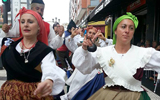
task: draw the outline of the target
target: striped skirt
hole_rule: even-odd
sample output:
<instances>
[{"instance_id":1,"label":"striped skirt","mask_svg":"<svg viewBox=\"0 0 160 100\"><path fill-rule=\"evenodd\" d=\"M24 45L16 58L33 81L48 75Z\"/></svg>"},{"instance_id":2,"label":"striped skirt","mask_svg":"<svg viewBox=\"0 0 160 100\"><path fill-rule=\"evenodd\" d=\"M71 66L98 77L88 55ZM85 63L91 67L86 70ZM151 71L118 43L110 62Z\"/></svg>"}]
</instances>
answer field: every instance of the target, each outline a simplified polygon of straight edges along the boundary
<instances>
[{"instance_id":1,"label":"striped skirt","mask_svg":"<svg viewBox=\"0 0 160 100\"><path fill-rule=\"evenodd\" d=\"M150 100L150 98L146 92L146 91L139 92L135 92L127 90L123 88L116 89L114 88L110 88L106 87L105 89L102 88L100 89L95 93L88 99L86 100Z\"/></svg>"},{"instance_id":2,"label":"striped skirt","mask_svg":"<svg viewBox=\"0 0 160 100\"><path fill-rule=\"evenodd\" d=\"M41 98L39 94L38 95L34 95L34 91L37 87L37 84L39 83L28 83L15 80L9 80L11 81L6 81L2 86L0 92L0 100L54 100L53 96L49 96Z\"/></svg>"}]
</instances>

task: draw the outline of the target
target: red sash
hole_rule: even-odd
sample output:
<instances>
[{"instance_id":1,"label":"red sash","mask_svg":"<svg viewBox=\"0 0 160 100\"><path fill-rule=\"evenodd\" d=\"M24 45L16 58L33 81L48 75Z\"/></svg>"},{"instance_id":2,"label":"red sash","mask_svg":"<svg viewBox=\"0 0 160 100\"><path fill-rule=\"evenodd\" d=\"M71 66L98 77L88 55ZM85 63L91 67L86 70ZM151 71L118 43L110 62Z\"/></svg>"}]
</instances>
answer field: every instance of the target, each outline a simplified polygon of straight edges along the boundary
<instances>
[{"instance_id":1,"label":"red sash","mask_svg":"<svg viewBox=\"0 0 160 100\"><path fill-rule=\"evenodd\" d=\"M0 57L4 51L7 47L8 46L3 45L1 48ZM15 41L16 41L20 39L21 37L17 38L11 38Z\"/></svg>"}]
</instances>

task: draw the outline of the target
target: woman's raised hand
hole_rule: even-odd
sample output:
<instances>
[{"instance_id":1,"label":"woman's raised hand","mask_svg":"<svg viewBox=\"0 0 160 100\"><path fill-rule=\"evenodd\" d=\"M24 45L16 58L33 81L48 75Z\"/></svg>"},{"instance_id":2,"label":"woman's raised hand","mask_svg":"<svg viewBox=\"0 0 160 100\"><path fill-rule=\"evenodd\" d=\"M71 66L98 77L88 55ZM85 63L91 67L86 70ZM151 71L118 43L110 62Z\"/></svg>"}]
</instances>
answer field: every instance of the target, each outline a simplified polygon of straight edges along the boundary
<instances>
[{"instance_id":1,"label":"woman's raised hand","mask_svg":"<svg viewBox=\"0 0 160 100\"><path fill-rule=\"evenodd\" d=\"M71 38L75 38L73 37L76 36L78 33L78 29L76 28L75 30L71 30Z\"/></svg>"},{"instance_id":2,"label":"woman's raised hand","mask_svg":"<svg viewBox=\"0 0 160 100\"><path fill-rule=\"evenodd\" d=\"M105 41L106 39L102 33L101 34L101 30L98 30L98 31L95 36L96 37L97 37Z\"/></svg>"},{"instance_id":3,"label":"woman's raised hand","mask_svg":"<svg viewBox=\"0 0 160 100\"><path fill-rule=\"evenodd\" d=\"M87 50L87 46L92 46L92 44L91 40L87 38L87 35L85 35L84 38L84 40L82 44L82 48L85 50Z\"/></svg>"}]
</instances>

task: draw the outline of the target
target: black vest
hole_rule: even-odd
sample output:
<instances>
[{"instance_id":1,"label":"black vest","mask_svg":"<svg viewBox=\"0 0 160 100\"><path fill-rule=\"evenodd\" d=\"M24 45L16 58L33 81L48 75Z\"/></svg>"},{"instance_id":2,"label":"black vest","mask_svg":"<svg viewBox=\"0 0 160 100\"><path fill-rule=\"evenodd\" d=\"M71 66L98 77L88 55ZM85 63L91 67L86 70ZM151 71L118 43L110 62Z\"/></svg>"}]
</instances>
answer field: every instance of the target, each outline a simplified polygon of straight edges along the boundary
<instances>
[{"instance_id":1,"label":"black vest","mask_svg":"<svg viewBox=\"0 0 160 100\"><path fill-rule=\"evenodd\" d=\"M14 80L12 79L19 80L25 82L40 82L41 80L42 75L41 68L41 62L45 56L53 50L54 49L52 49L43 43L39 41L36 44L34 48L32 48L28 57L28 61L30 62L26 63L24 61L24 55L22 56L20 56L20 53L15 49L17 45L21 40L21 39L15 42L12 42L4 51L1 56L2 58L2 63L4 68L6 69L7 73L7 80ZM25 55L26 57L28 54L28 52L26 52ZM3 40L5 40L4 38ZM2 43L4 43L3 41Z\"/></svg>"}]
</instances>

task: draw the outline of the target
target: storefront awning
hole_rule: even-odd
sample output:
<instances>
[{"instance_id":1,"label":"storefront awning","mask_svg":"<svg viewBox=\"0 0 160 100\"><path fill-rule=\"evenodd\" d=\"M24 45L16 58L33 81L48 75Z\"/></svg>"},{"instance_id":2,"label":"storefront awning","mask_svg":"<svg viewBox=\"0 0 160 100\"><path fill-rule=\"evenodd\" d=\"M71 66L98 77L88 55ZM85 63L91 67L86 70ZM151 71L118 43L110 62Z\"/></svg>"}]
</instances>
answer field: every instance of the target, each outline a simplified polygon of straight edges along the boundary
<instances>
[{"instance_id":1,"label":"storefront awning","mask_svg":"<svg viewBox=\"0 0 160 100\"><path fill-rule=\"evenodd\" d=\"M103 0L91 13L89 16L88 21L95 21L104 20L106 16L113 14L118 10L122 8L122 7L126 7L127 9L127 5L132 4L130 3L137 1L135 0Z\"/></svg>"}]
</instances>

